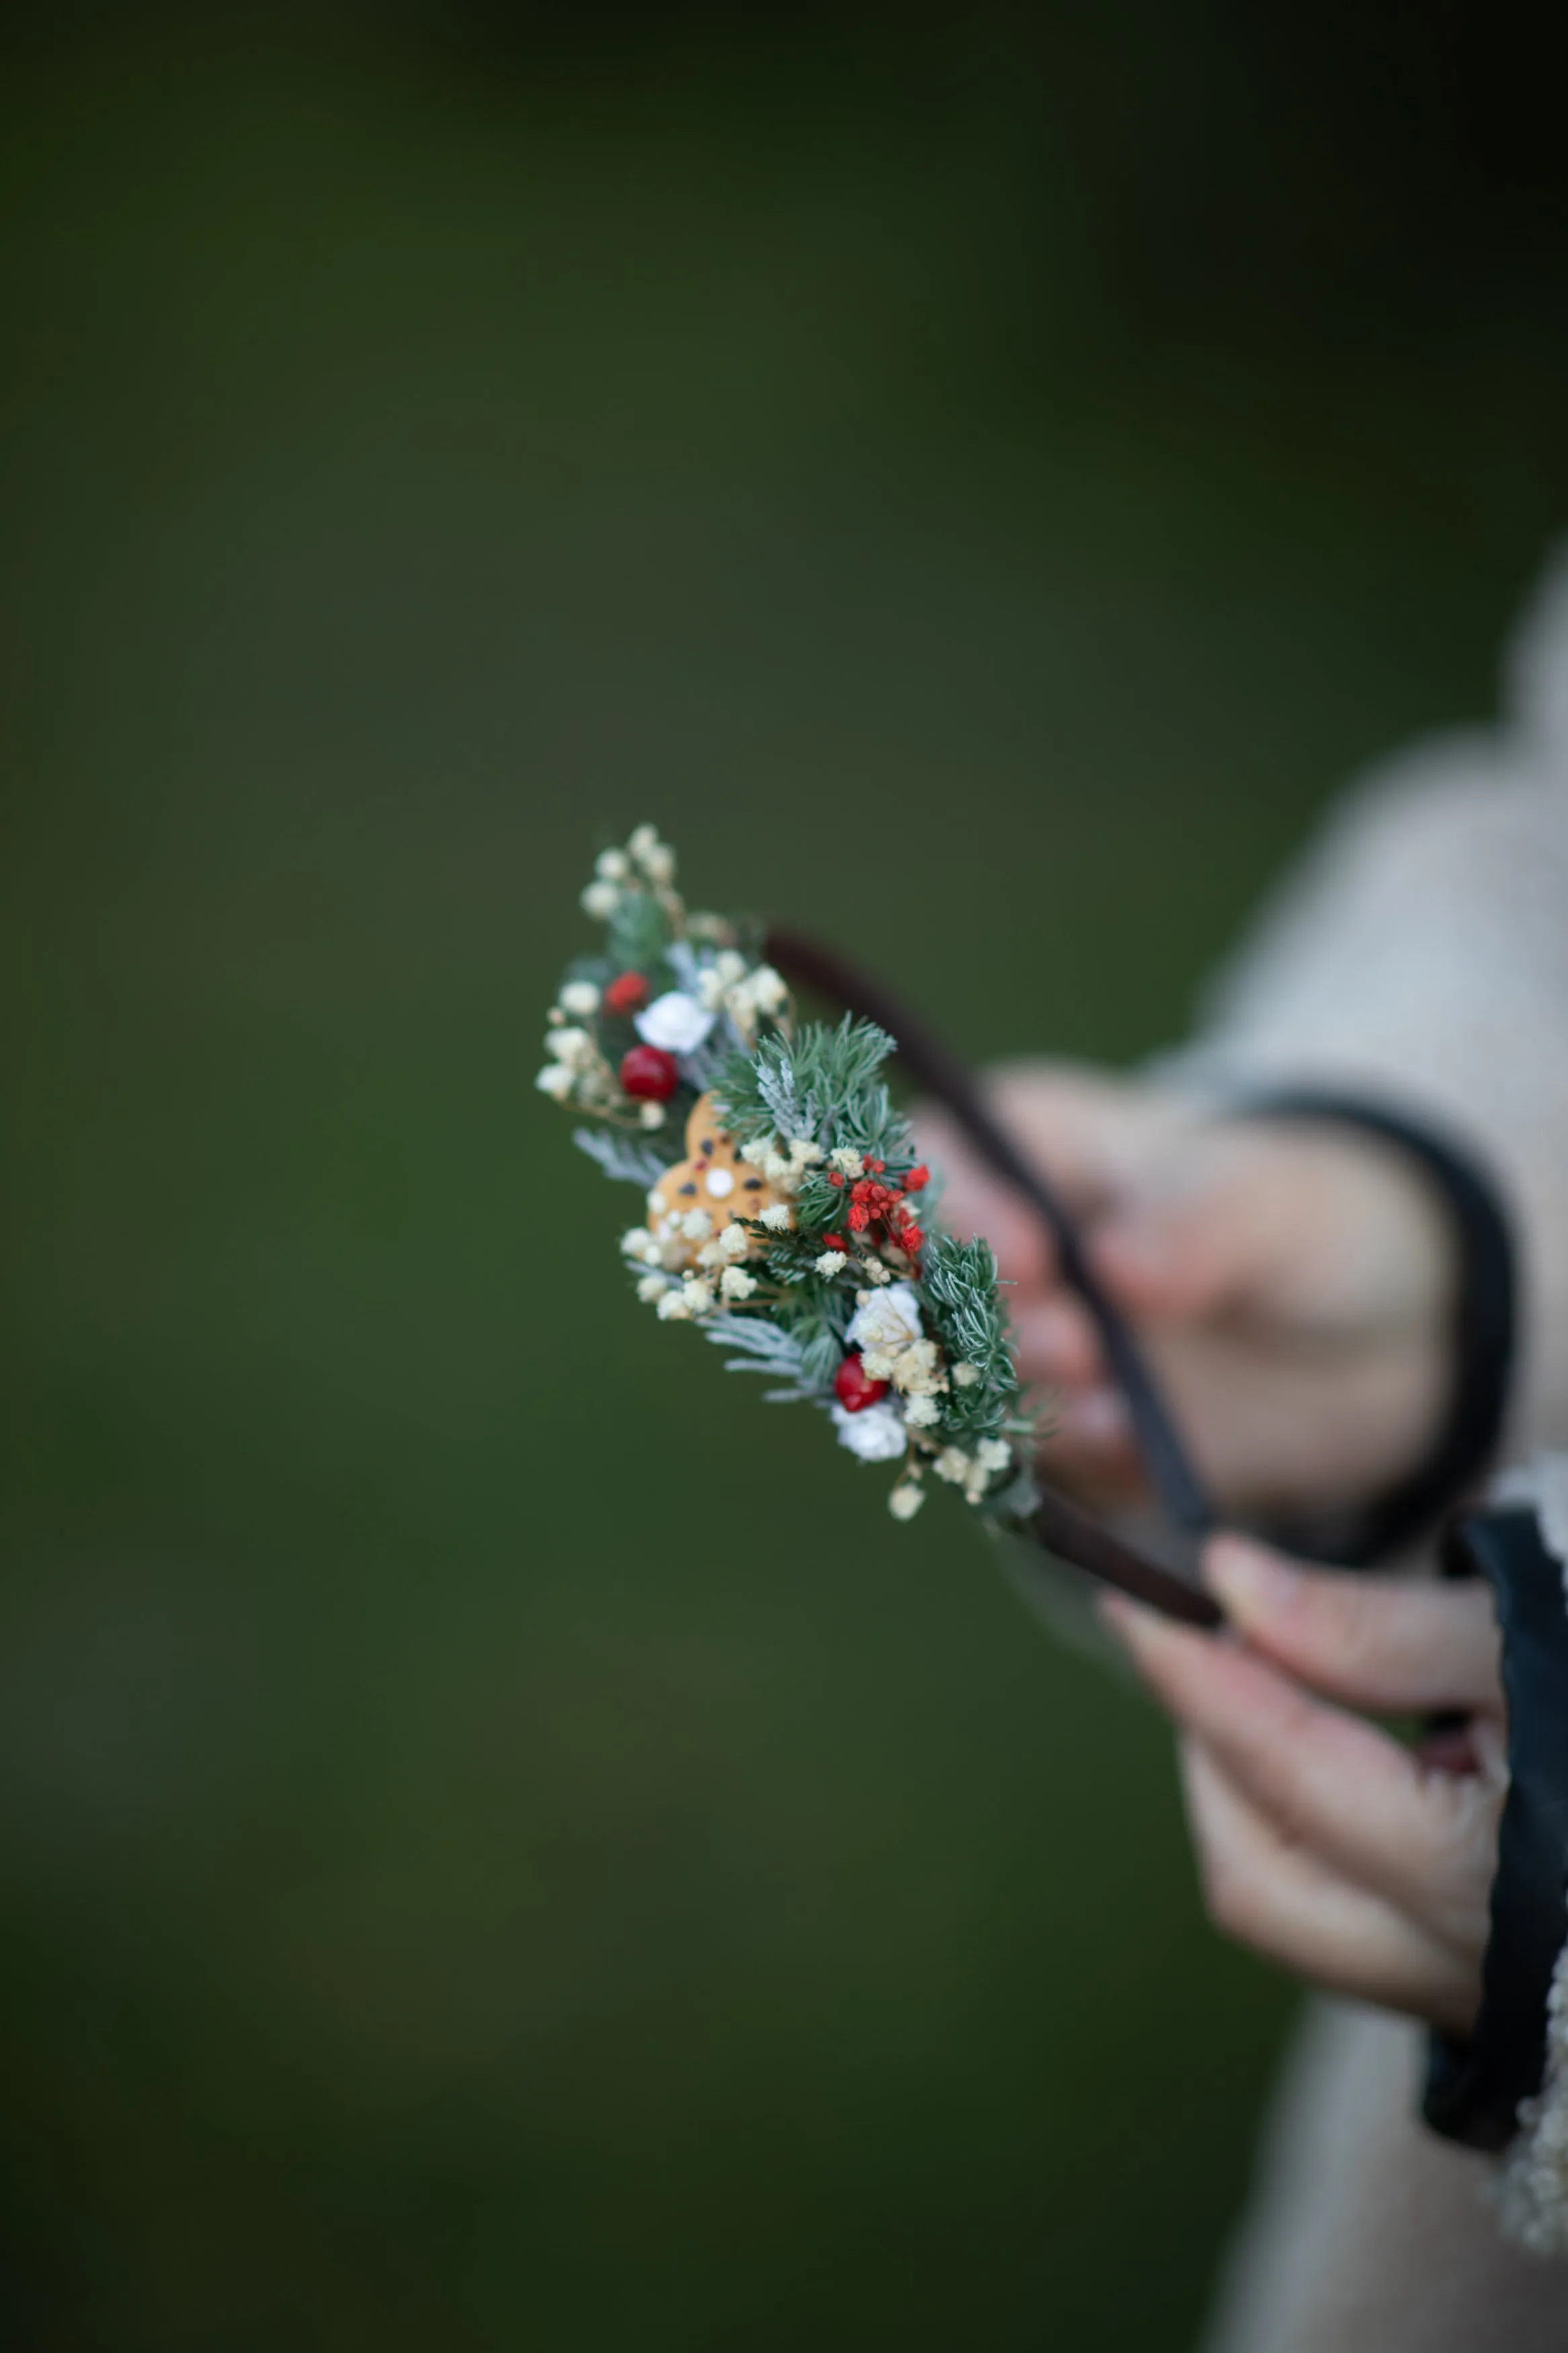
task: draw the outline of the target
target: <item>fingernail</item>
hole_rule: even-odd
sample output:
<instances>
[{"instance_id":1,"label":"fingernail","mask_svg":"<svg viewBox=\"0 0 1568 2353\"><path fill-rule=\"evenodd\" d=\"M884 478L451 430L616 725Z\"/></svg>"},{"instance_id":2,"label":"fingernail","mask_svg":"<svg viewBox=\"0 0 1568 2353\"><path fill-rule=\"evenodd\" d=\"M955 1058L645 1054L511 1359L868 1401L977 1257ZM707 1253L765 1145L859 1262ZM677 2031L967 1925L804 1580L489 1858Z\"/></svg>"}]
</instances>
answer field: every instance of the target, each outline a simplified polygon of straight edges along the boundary
<instances>
[{"instance_id":1,"label":"fingernail","mask_svg":"<svg viewBox=\"0 0 1568 2353\"><path fill-rule=\"evenodd\" d=\"M1296 1573L1273 1555L1238 1538L1221 1537L1209 1546L1204 1562L1205 1580L1235 1618L1258 1620L1277 1614L1289 1603L1297 1586Z\"/></svg>"}]
</instances>

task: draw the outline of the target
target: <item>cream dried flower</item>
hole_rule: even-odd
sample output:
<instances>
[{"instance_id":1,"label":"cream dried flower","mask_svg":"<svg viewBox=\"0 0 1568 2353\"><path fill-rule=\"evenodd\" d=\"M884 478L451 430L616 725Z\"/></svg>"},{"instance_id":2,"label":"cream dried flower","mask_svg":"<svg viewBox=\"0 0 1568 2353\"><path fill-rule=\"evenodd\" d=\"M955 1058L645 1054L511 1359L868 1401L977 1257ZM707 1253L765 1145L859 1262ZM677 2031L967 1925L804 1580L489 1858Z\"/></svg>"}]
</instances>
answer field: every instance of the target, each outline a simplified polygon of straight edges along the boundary
<instances>
[{"instance_id":1,"label":"cream dried flower","mask_svg":"<svg viewBox=\"0 0 1568 2353\"><path fill-rule=\"evenodd\" d=\"M757 1290L757 1281L741 1267L732 1265L726 1268L720 1280L720 1294L727 1301L742 1301L752 1296Z\"/></svg>"},{"instance_id":2,"label":"cream dried flower","mask_svg":"<svg viewBox=\"0 0 1568 2353\"><path fill-rule=\"evenodd\" d=\"M613 881L599 879L587 885L581 894L580 903L586 913L595 920L606 921L614 915L619 904L622 892Z\"/></svg>"},{"instance_id":3,"label":"cream dried flower","mask_svg":"<svg viewBox=\"0 0 1568 2353\"><path fill-rule=\"evenodd\" d=\"M839 1442L863 1461L877 1461L896 1460L905 1453L906 1439L901 1416L885 1400L851 1414L839 1403L831 1407L831 1417L839 1436Z\"/></svg>"},{"instance_id":4,"label":"cream dried flower","mask_svg":"<svg viewBox=\"0 0 1568 2353\"><path fill-rule=\"evenodd\" d=\"M566 983L560 991L559 1005L563 1013L580 1020L591 1018L599 1008L602 993L594 982L580 979Z\"/></svg>"},{"instance_id":5,"label":"cream dried flower","mask_svg":"<svg viewBox=\"0 0 1568 2353\"><path fill-rule=\"evenodd\" d=\"M925 1499L925 1492L919 1482L911 1480L901 1480L890 1492L888 1501L888 1507L892 1515L900 1522L908 1522L920 1511Z\"/></svg>"},{"instance_id":6,"label":"cream dried flower","mask_svg":"<svg viewBox=\"0 0 1568 2353\"><path fill-rule=\"evenodd\" d=\"M563 1103L570 1098L574 1088L574 1079L573 1071L561 1063L544 1066L536 1075L535 1086L559 1103Z\"/></svg>"}]
</instances>

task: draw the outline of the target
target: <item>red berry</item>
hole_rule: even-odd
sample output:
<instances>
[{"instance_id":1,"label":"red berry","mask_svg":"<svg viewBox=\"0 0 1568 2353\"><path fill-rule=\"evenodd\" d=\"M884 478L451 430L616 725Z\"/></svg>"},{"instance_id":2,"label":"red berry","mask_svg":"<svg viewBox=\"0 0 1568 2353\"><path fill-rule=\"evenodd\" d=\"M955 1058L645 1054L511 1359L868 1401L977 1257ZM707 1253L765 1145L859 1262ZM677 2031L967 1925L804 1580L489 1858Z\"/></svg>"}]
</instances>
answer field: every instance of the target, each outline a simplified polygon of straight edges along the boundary
<instances>
[{"instance_id":1,"label":"red berry","mask_svg":"<svg viewBox=\"0 0 1568 2353\"><path fill-rule=\"evenodd\" d=\"M921 1249L925 1238L922 1229L917 1225L910 1223L901 1228L898 1236L899 1246L912 1256Z\"/></svg>"},{"instance_id":2,"label":"red berry","mask_svg":"<svg viewBox=\"0 0 1568 2353\"><path fill-rule=\"evenodd\" d=\"M613 1014L622 1016L630 1015L643 1008L648 1001L648 984L641 974L629 971L621 975L609 985L605 991L604 1001L606 1009Z\"/></svg>"},{"instance_id":3,"label":"red berry","mask_svg":"<svg viewBox=\"0 0 1568 2353\"><path fill-rule=\"evenodd\" d=\"M850 1246L842 1234L830 1231L824 1234L821 1238L826 1247L847 1253Z\"/></svg>"},{"instance_id":4,"label":"red berry","mask_svg":"<svg viewBox=\"0 0 1568 2353\"><path fill-rule=\"evenodd\" d=\"M923 1189L930 1180L930 1168L922 1164L914 1167L905 1179L905 1191L914 1193Z\"/></svg>"},{"instance_id":5,"label":"red berry","mask_svg":"<svg viewBox=\"0 0 1568 2353\"><path fill-rule=\"evenodd\" d=\"M844 1186L846 1181L842 1173L837 1171L831 1171L828 1175L828 1181L834 1187L841 1189Z\"/></svg>"},{"instance_id":6,"label":"red berry","mask_svg":"<svg viewBox=\"0 0 1568 2353\"><path fill-rule=\"evenodd\" d=\"M629 1050L621 1061L619 1075L621 1086L626 1094L641 1101L666 1102L675 1093L680 1080L676 1058L665 1050L644 1043Z\"/></svg>"},{"instance_id":7,"label":"red berry","mask_svg":"<svg viewBox=\"0 0 1568 2353\"><path fill-rule=\"evenodd\" d=\"M865 1373L860 1354L852 1353L846 1356L836 1375L834 1388L838 1401L847 1412L855 1413L877 1403L887 1394L889 1385L886 1380L872 1380Z\"/></svg>"},{"instance_id":8,"label":"red berry","mask_svg":"<svg viewBox=\"0 0 1568 2353\"><path fill-rule=\"evenodd\" d=\"M871 1222L871 1213L862 1202L853 1202L848 1213L848 1224L852 1231L863 1231Z\"/></svg>"}]
</instances>

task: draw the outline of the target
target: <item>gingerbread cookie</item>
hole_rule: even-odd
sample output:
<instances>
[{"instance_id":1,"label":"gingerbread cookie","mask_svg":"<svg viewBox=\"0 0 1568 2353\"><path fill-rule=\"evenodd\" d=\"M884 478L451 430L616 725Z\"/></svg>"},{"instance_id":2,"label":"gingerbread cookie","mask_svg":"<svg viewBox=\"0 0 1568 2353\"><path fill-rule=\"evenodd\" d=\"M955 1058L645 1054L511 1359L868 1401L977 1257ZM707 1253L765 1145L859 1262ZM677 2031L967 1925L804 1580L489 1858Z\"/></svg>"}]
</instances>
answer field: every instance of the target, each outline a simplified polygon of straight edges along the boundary
<instances>
[{"instance_id":1,"label":"gingerbread cookie","mask_svg":"<svg viewBox=\"0 0 1568 2353\"><path fill-rule=\"evenodd\" d=\"M754 1219L782 1198L752 1165L740 1160L734 1142L720 1124L711 1093L704 1093L693 1107L686 1129L687 1158L666 1171L649 1196L648 1226L661 1242L680 1244L684 1264L694 1266L701 1245L732 1221ZM689 1237L680 1224L693 1211L705 1211L710 1220L705 1231Z\"/></svg>"}]
</instances>

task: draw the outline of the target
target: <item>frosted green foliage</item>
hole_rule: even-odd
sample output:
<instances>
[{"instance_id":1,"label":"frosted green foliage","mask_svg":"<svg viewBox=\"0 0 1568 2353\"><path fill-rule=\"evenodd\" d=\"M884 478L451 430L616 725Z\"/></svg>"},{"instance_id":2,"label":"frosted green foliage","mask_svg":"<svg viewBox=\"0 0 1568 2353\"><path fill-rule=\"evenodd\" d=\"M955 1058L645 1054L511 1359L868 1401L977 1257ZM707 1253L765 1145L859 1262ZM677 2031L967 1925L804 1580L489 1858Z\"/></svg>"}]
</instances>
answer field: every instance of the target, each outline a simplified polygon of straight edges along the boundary
<instances>
[{"instance_id":1,"label":"frosted green foliage","mask_svg":"<svg viewBox=\"0 0 1568 2353\"><path fill-rule=\"evenodd\" d=\"M995 1260L989 1244L979 1239L963 1244L946 1234L935 1234L927 1244L920 1285L927 1313L951 1362L973 1366L980 1377L968 1386L954 1386L943 1402L942 1427L958 1439L974 1439L997 1433L1017 1401L1018 1383L1011 1350L1007 1320L998 1293Z\"/></svg>"},{"instance_id":2,"label":"frosted green foliage","mask_svg":"<svg viewBox=\"0 0 1568 2353\"><path fill-rule=\"evenodd\" d=\"M672 934L669 920L658 898L643 890L624 890L608 925L608 951L616 971L637 970L651 975L663 966Z\"/></svg>"},{"instance_id":3,"label":"frosted green foliage","mask_svg":"<svg viewBox=\"0 0 1568 2353\"><path fill-rule=\"evenodd\" d=\"M723 1313L709 1317L701 1325L704 1336L716 1345L731 1347L738 1352L728 1360L725 1370L757 1373L784 1384L766 1393L767 1401L810 1401L821 1396L826 1385L817 1368L817 1353L805 1339L785 1324L770 1318Z\"/></svg>"},{"instance_id":4,"label":"frosted green foliage","mask_svg":"<svg viewBox=\"0 0 1568 2353\"><path fill-rule=\"evenodd\" d=\"M810 1140L826 1148L847 1144L892 1163L912 1157L909 1127L894 1109L879 1071L895 1046L891 1038L876 1025L847 1016L836 1028L819 1023L805 1025L792 1040L776 1034L763 1039L752 1054L731 1053L722 1063L714 1083L729 1125L742 1144L774 1134L785 1141Z\"/></svg>"},{"instance_id":5,"label":"frosted green foliage","mask_svg":"<svg viewBox=\"0 0 1568 2353\"><path fill-rule=\"evenodd\" d=\"M645 1144L632 1141L610 1129L579 1128L573 1132L573 1143L595 1162L608 1177L636 1185L645 1192L656 1185L666 1171L667 1157Z\"/></svg>"}]
</instances>

